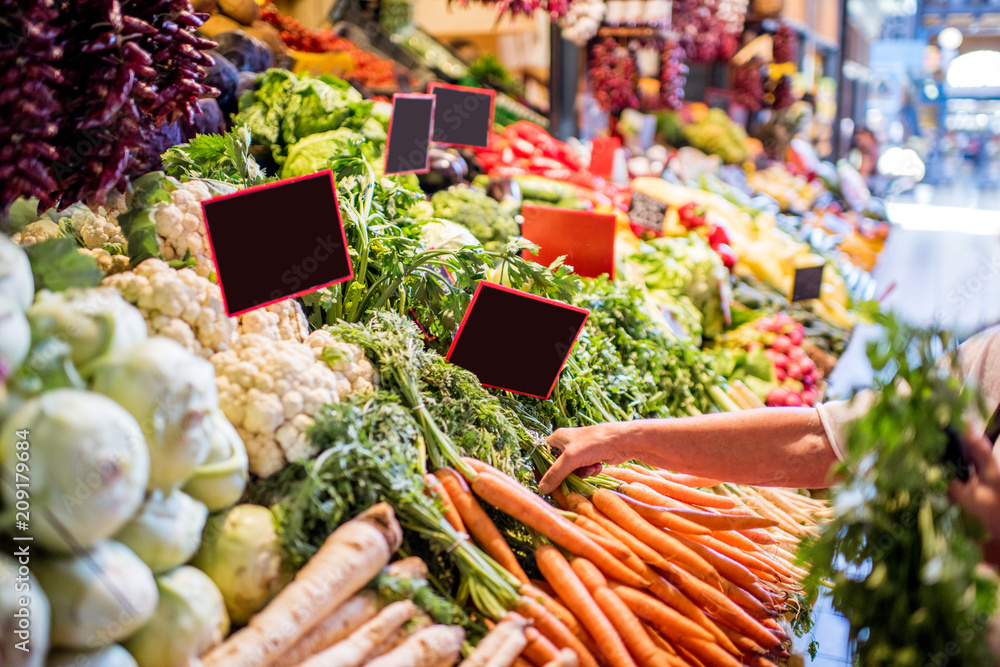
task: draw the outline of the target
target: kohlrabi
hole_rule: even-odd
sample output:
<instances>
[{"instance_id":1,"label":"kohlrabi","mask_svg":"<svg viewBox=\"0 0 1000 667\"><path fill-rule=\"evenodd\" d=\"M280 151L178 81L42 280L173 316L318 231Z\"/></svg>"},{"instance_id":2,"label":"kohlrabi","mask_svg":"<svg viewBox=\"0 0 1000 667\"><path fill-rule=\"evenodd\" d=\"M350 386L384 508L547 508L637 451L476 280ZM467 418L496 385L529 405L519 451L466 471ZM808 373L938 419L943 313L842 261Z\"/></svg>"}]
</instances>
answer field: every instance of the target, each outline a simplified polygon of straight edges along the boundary
<instances>
[{"instance_id":1,"label":"kohlrabi","mask_svg":"<svg viewBox=\"0 0 1000 667\"><path fill-rule=\"evenodd\" d=\"M45 663L45 656L49 646L50 624L50 606L46 595L28 567L29 563L19 562L4 553L0 553L0 639L0 665L7 667L42 667Z\"/></svg>"},{"instance_id":2,"label":"kohlrabi","mask_svg":"<svg viewBox=\"0 0 1000 667\"><path fill-rule=\"evenodd\" d=\"M107 396L79 389L57 389L28 400L12 413L0 428L0 464L11 474L31 470L31 527L35 545L64 554L74 547L87 547L115 533L131 518L142 503L150 472L150 459L141 428L132 415ZM20 499L13 484L0 484L0 496L9 513Z\"/></svg>"},{"instance_id":3,"label":"kohlrabi","mask_svg":"<svg viewBox=\"0 0 1000 667\"><path fill-rule=\"evenodd\" d=\"M206 506L178 489L165 496L162 491L155 490L138 513L113 538L126 545L157 574L163 573L187 562L198 550L208 513Z\"/></svg>"},{"instance_id":4,"label":"kohlrabi","mask_svg":"<svg viewBox=\"0 0 1000 667\"><path fill-rule=\"evenodd\" d=\"M32 302L34 295L34 281L29 259L24 250L7 236L0 232L0 293L12 299L22 310L26 310Z\"/></svg>"},{"instance_id":5,"label":"kohlrabi","mask_svg":"<svg viewBox=\"0 0 1000 667\"><path fill-rule=\"evenodd\" d=\"M210 452L205 462L199 466L185 484L183 490L193 498L205 504L210 512L216 512L230 507L239 501L246 487L249 473L249 463L245 446L239 434L221 410L213 410L210 416L213 427L213 432Z\"/></svg>"},{"instance_id":6,"label":"kohlrabi","mask_svg":"<svg viewBox=\"0 0 1000 667\"><path fill-rule=\"evenodd\" d=\"M116 289L109 287L97 288L71 288L61 292L41 290L27 313L33 337L37 340L52 337L61 339L69 343L72 349L71 360L81 370L87 362L107 353L112 354L146 338L147 330L144 318L138 309L123 299Z\"/></svg>"},{"instance_id":7,"label":"kohlrabi","mask_svg":"<svg viewBox=\"0 0 1000 667\"><path fill-rule=\"evenodd\" d=\"M238 624L246 623L252 615L261 610L290 581L291 576L284 564L284 553L275 528L273 515L269 509L260 505L243 504L233 507L229 512L211 516L205 529L201 547L191 564L208 574L221 592L231 619Z\"/></svg>"},{"instance_id":8,"label":"kohlrabi","mask_svg":"<svg viewBox=\"0 0 1000 667\"><path fill-rule=\"evenodd\" d=\"M196 664L196 659L223 641L229 630L230 624L221 594L212 581L204 573L190 566L183 566L157 578L159 601L153 618L125 642L125 646L137 660L139 667L173 667Z\"/></svg>"},{"instance_id":9,"label":"kohlrabi","mask_svg":"<svg viewBox=\"0 0 1000 667\"><path fill-rule=\"evenodd\" d=\"M10 296L0 293L0 383L4 382L21 364L28 354L31 344L31 334L27 319L21 307Z\"/></svg>"},{"instance_id":10,"label":"kohlrabi","mask_svg":"<svg viewBox=\"0 0 1000 667\"><path fill-rule=\"evenodd\" d=\"M133 634L153 616L158 600L157 588L152 572L130 549L117 542L107 541L99 543L85 555L37 559L32 561L32 567L42 586L49 594L52 613L51 643L53 647L80 650L92 650L105 647Z\"/></svg>"},{"instance_id":11,"label":"kohlrabi","mask_svg":"<svg viewBox=\"0 0 1000 667\"><path fill-rule=\"evenodd\" d=\"M114 644L105 648L92 651L54 651L50 653L45 663L45 667L138 667L136 661L128 651L118 644Z\"/></svg>"},{"instance_id":12,"label":"kohlrabi","mask_svg":"<svg viewBox=\"0 0 1000 667\"><path fill-rule=\"evenodd\" d=\"M124 407L139 421L147 442L152 463L149 488L168 492L181 486L208 455L212 436L211 411L219 408L214 369L211 363L190 353L178 343L168 338L156 337L147 339L98 360L91 367L93 389L112 398Z\"/></svg>"}]
</instances>

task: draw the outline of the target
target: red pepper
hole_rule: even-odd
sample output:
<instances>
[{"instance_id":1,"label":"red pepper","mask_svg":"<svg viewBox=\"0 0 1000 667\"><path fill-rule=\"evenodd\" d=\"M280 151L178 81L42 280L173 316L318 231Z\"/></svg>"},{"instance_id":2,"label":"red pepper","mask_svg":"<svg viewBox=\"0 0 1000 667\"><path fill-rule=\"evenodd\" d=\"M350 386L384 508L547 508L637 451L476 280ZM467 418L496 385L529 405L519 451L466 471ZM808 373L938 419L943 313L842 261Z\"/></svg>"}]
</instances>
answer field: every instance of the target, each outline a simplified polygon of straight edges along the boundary
<instances>
[{"instance_id":1,"label":"red pepper","mask_svg":"<svg viewBox=\"0 0 1000 667\"><path fill-rule=\"evenodd\" d=\"M559 161L549 157L539 156L536 155L530 158L530 168L544 171L550 169L558 170L565 169L564 165Z\"/></svg>"},{"instance_id":2,"label":"red pepper","mask_svg":"<svg viewBox=\"0 0 1000 667\"><path fill-rule=\"evenodd\" d=\"M527 158L531 156L534 152L535 146L529 141L518 138L512 138L510 141L510 148L518 157Z\"/></svg>"},{"instance_id":3,"label":"red pepper","mask_svg":"<svg viewBox=\"0 0 1000 667\"><path fill-rule=\"evenodd\" d=\"M491 173L491 175L502 177L507 177L522 176L527 174L526 170L519 167L507 165L498 165Z\"/></svg>"},{"instance_id":4,"label":"red pepper","mask_svg":"<svg viewBox=\"0 0 1000 667\"><path fill-rule=\"evenodd\" d=\"M515 135L533 143L540 143L546 139L554 140L544 129L536 124L524 120L520 120L509 127Z\"/></svg>"},{"instance_id":5,"label":"red pepper","mask_svg":"<svg viewBox=\"0 0 1000 667\"><path fill-rule=\"evenodd\" d=\"M714 225L709 233L708 238L709 243L713 248L721 244L730 244L730 239L724 227L720 225Z\"/></svg>"},{"instance_id":6,"label":"red pepper","mask_svg":"<svg viewBox=\"0 0 1000 667\"><path fill-rule=\"evenodd\" d=\"M568 182L573 173L569 170L564 168L559 168L557 169L550 169L546 170L539 175L541 175L552 180L563 182Z\"/></svg>"},{"instance_id":7,"label":"red pepper","mask_svg":"<svg viewBox=\"0 0 1000 667\"><path fill-rule=\"evenodd\" d=\"M558 154L557 159L558 159L568 166L575 169L583 169L583 164L577 152L572 147L567 144L559 141L556 148Z\"/></svg>"},{"instance_id":8,"label":"red pepper","mask_svg":"<svg viewBox=\"0 0 1000 667\"><path fill-rule=\"evenodd\" d=\"M715 252L719 255L727 269L732 269L738 260L738 257L728 244L720 244L715 248Z\"/></svg>"}]
</instances>

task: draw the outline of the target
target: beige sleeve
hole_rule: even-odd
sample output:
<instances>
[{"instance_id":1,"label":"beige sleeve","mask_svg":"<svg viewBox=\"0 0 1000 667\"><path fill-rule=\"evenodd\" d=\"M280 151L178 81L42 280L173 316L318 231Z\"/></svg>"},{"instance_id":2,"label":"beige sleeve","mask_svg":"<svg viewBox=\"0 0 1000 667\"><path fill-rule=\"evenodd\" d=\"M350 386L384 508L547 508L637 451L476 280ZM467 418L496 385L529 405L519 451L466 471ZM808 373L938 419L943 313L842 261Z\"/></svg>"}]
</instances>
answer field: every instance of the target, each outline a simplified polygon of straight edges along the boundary
<instances>
[{"instance_id":1,"label":"beige sleeve","mask_svg":"<svg viewBox=\"0 0 1000 667\"><path fill-rule=\"evenodd\" d=\"M872 389L865 389L855 395L852 399L827 402L818 405L817 410L828 440L839 460L843 461L846 457L847 439L847 424L863 416L875 402L876 394Z\"/></svg>"}]
</instances>

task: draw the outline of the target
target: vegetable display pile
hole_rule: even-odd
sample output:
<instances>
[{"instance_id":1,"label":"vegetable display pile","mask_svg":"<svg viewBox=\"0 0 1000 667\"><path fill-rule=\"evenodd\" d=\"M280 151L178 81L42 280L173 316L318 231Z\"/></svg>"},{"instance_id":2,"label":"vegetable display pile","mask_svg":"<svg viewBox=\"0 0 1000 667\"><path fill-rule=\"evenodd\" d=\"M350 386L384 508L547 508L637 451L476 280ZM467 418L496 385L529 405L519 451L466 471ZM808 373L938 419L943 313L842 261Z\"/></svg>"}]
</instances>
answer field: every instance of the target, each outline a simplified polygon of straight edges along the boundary
<instances>
[{"instance_id":1,"label":"vegetable display pile","mask_svg":"<svg viewBox=\"0 0 1000 667\"><path fill-rule=\"evenodd\" d=\"M793 228L773 211L817 207L821 188L778 168L738 178L720 165L749 157L747 139L708 110L677 132L687 141L723 155L691 164L661 147L645 159L656 176L670 164L688 185L647 177L622 186L591 172L585 144L558 141L536 124L520 120L490 135L488 147L467 152L432 150L439 174L384 175L389 106L361 94L396 80L393 65L328 30L310 30L267 4L220 0L195 4L212 14L207 23L185 1L12 5L3 21L18 37L0 56L18 64L0 85L8 150L0 153L9 235L0 238L0 536L18 535L12 519L25 501L15 475L31 475L33 653L27 658L0 650L0 663L20 667L96 664L126 667L241 666L511 667L773 665L785 659L806 615L805 570L793 555L803 538L826 539L827 504L793 489L761 489L681 475L628 461L587 480L572 476L550 497L537 492L554 454L540 444L557 428L623 420L678 417L782 404L820 400L821 353L837 354L854 322L839 250ZM225 310L201 206L208 198L325 169L332 169L353 273L349 280L231 318ZM445 358L478 286L483 280L587 309L590 314L547 401L492 389ZM539 248L518 235L523 202L614 214L616 280L579 278L563 257L544 267L522 256ZM677 51L694 43L725 51L722 33L666 44L659 102L677 107L685 69ZM822 298L790 308L786 300L796 266L828 261ZM288 60L338 50L354 60L346 79L273 67ZM660 231L637 229L626 214L633 191L658 199L667 211ZM184 127L161 151L145 140L142 165L132 159L137 135ZM718 2L705 26L730 30L734 3ZM210 119L212 90L199 80L207 66L225 94ZM488 59L471 74L513 87ZM288 221L266 221L268 235L289 234L297 211L290 204ZM502 1L500 13L534 11L540 3ZM3 618L22 603L0 587ZM248 239L268 262L266 235ZM566 3L542 3L555 17L567 13ZM0 556L0 580L18 566Z\"/></svg>"}]
</instances>

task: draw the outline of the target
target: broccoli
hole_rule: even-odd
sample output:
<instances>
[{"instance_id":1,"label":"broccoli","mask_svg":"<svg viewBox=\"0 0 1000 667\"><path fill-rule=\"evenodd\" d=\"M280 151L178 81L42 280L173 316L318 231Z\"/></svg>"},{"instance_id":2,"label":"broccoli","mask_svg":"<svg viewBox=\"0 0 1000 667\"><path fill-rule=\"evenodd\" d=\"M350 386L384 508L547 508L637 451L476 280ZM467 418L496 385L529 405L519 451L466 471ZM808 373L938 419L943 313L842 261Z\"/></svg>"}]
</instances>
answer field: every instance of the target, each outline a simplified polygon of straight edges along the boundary
<instances>
[{"instance_id":1,"label":"broccoli","mask_svg":"<svg viewBox=\"0 0 1000 667\"><path fill-rule=\"evenodd\" d=\"M499 203L480 190L465 186L454 186L446 190L435 193L431 200L436 217L448 220L467 228L483 245L488 251L499 251L511 237L519 235L517 222Z\"/></svg>"}]
</instances>

